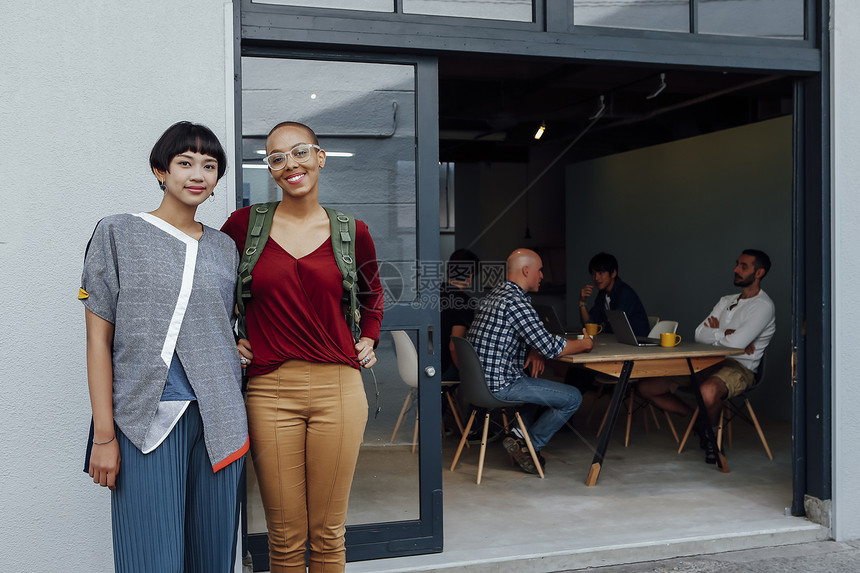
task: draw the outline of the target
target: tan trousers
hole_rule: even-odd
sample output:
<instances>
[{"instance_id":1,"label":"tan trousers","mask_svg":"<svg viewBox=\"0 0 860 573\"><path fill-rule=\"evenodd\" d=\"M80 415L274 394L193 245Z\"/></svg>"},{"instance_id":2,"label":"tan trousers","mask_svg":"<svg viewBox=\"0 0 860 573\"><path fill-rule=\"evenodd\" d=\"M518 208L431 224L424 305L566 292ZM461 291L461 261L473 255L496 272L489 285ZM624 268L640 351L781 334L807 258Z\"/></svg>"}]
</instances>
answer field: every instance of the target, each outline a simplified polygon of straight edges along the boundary
<instances>
[{"instance_id":1,"label":"tan trousers","mask_svg":"<svg viewBox=\"0 0 860 573\"><path fill-rule=\"evenodd\" d=\"M350 489L367 418L367 402L360 373L352 367L336 364L321 364L291 359L269 374L253 377L249 381L246 401L252 453L266 515L270 550L270 569L272 573L305 572L305 549L309 546L310 560L309 571L313 573L341 573L345 567L344 533Z\"/></svg>"}]
</instances>

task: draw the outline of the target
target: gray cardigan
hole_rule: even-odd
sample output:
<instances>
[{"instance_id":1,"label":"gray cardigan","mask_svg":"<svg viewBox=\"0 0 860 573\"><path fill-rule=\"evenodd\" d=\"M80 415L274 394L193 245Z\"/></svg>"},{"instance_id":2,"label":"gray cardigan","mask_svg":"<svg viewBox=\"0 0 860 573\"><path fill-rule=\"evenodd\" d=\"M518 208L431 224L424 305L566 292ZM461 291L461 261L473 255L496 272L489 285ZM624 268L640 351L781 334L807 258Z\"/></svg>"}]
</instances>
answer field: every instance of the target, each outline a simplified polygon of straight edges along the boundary
<instances>
[{"instance_id":1,"label":"gray cardigan","mask_svg":"<svg viewBox=\"0 0 860 573\"><path fill-rule=\"evenodd\" d=\"M238 254L233 241L218 230L205 226L203 235L198 242L156 216L145 214L110 215L98 223L88 248L82 278L82 288L89 295L82 300L87 309L114 325L113 356L113 399L115 424L141 450L156 413L174 351L178 354L198 401L207 449L214 472L242 456L248 449L247 422L241 388L241 370L231 323L233 315Z\"/></svg>"}]
</instances>

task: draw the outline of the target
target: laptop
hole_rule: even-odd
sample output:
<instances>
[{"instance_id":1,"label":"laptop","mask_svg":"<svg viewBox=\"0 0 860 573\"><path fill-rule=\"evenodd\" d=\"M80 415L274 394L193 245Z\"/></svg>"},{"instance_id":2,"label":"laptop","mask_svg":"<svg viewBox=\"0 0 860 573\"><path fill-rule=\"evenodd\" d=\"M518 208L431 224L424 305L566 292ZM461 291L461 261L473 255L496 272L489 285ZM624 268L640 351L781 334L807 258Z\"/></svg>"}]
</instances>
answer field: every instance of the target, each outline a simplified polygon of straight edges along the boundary
<instances>
[{"instance_id":1,"label":"laptop","mask_svg":"<svg viewBox=\"0 0 860 573\"><path fill-rule=\"evenodd\" d=\"M618 310L607 310L607 317L618 342L635 346L643 347L650 346L659 346L661 340L642 336L636 336L633 331L625 312Z\"/></svg>"},{"instance_id":2,"label":"laptop","mask_svg":"<svg viewBox=\"0 0 860 573\"><path fill-rule=\"evenodd\" d=\"M554 307L550 305L532 304L543 324L550 333L566 337L570 337L581 334L581 329L579 332L575 331L569 331L565 329Z\"/></svg>"}]
</instances>

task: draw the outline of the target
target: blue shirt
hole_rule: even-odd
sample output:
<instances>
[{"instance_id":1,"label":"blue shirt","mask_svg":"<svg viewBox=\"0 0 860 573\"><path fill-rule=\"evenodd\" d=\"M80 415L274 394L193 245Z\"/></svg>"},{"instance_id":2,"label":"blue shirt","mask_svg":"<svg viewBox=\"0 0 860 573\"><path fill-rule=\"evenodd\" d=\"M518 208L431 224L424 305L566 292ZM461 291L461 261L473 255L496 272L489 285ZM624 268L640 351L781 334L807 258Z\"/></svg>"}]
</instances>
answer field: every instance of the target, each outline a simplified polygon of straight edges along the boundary
<instances>
[{"instance_id":1,"label":"blue shirt","mask_svg":"<svg viewBox=\"0 0 860 573\"><path fill-rule=\"evenodd\" d=\"M617 277L612 290L609 294L609 309L624 311L636 336L647 336L651 330L647 314L642 303L634 289ZM600 291L597 296L593 305L589 312L590 321L603 326L605 332L613 332L607 320L606 311L606 291Z\"/></svg>"},{"instance_id":2,"label":"blue shirt","mask_svg":"<svg viewBox=\"0 0 860 573\"><path fill-rule=\"evenodd\" d=\"M173 357L168 372L167 380L161 397L161 401L175 401L196 400L196 396L188 378L184 368L177 354L174 352Z\"/></svg>"},{"instance_id":3,"label":"blue shirt","mask_svg":"<svg viewBox=\"0 0 860 573\"><path fill-rule=\"evenodd\" d=\"M490 390L496 392L525 376L524 369L528 349L533 348L548 358L555 358L562 352L566 344L565 338L548 333L525 291L513 281L506 280L485 297L466 336L467 340L473 345L479 358Z\"/></svg>"}]
</instances>

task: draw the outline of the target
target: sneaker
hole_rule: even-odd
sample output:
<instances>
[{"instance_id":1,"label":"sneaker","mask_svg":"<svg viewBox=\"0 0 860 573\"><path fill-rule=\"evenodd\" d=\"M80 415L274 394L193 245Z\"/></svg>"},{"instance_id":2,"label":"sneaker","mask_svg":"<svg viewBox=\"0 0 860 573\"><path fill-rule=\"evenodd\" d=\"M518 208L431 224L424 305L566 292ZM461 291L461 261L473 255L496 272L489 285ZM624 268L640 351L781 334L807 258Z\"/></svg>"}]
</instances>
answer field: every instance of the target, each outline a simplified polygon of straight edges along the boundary
<instances>
[{"instance_id":1,"label":"sneaker","mask_svg":"<svg viewBox=\"0 0 860 573\"><path fill-rule=\"evenodd\" d=\"M538 471L532 459L528 448L524 442L518 439L508 436L503 441L503 445L505 449L514 459L524 472L537 475Z\"/></svg>"},{"instance_id":2,"label":"sneaker","mask_svg":"<svg viewBox=\"0 0 860 573\"><path fill-rule=\"evenodd\" d=\"M709 464L717 464L718 452L714 447L711 442L705 442L705 447L703 448L705 451L705 462Z\"/></svg>"}]
</instances>

